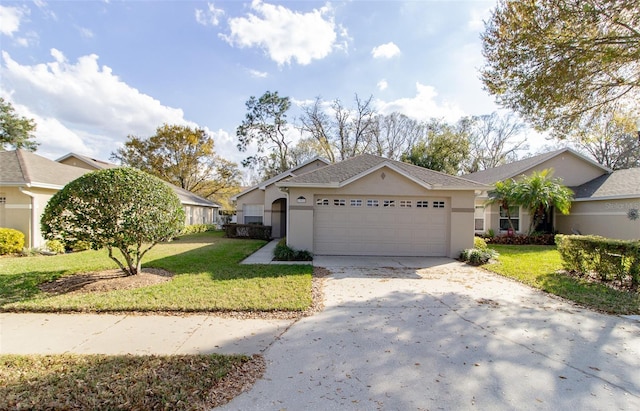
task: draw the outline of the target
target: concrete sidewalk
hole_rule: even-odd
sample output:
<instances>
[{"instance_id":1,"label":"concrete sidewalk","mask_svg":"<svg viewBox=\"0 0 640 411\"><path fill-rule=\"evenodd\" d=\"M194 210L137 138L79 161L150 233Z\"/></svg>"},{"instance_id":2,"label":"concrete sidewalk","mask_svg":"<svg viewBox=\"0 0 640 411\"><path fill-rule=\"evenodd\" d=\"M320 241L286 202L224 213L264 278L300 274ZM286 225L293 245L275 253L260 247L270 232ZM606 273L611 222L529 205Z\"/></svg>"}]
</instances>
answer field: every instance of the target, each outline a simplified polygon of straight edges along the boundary
<instances>
[{"instance_id":1,"label":"concrete sidewalk","mask_svg":"<svg viewBox=\"0 0 640 411\"><path fill-rule=\"evenodd\" d=\"M250 354L261 353L279 337L292 324L294 320L273 320L224 318L211 315L189 315L163 316L153 315L65 314L30 314L0 313L0 354L52 354L67 353L90 354L204 354L209 353L232 354Z\"/></svg>"}]
</instances>

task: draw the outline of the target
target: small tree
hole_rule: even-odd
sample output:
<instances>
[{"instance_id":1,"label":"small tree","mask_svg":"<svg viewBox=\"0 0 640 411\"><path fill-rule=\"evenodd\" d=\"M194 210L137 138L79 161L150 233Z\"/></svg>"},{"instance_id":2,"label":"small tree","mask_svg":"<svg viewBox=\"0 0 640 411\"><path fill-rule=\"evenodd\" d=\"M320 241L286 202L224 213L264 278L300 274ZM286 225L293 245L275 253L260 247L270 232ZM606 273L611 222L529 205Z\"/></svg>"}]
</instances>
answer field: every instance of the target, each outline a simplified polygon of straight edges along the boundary
<instances>
[{"instance_id":1,"label":"small tree","mask_svg":"<svg viewBox=\"0 0 640 411\"><path fill-rule=\"evenodd\" d=\"M563 185L561 179L552 179L553 169L546 169L539 172L534 172L529 176L523 177L517 184L515 190L515 194L518 204L527 208L530 216L530 221L528 233L530 235L542 220L547 212L553 207L563 214L568 214L570 209L573 198L573 193L570 189Z\"/></svg>"},{"instance_id":2,"label":"small tree","mask_svg":"<svg viewBox=\"0 0 640 411\"><path fill-rule=\"evenodd\" d=\"M516 195L516 182L512 179L508 179L496 183L494 189L488 192L489 199L486 203L487 205L494 204L498 204L506 211L507 220L512 231L515 233L515 229L511 218L510 207L519 205L517 196Z\"/></svg>"},{"instance_id":3,"label":"small tree","mask_svg":"<svg viewBox=\"0 0 640 411\"><path fill-rule=\"evenodd\" d=\"M31 151L36 151L38 145L35 141L34 131L36 130L36 124L34 120L16 114L14 108L11 104L0 97L0 150L5 150L9 148L18 149L25 149Z\"/></svg>"},{"instance_id":4,"label":"small tree","mask_svg":"<svg viewBox=\"0 0 640 411\"><path fill-rule=\"evenodd\" d=\"M142 258L157 242L170 240L180 232L184 225L184 212L177 196L168 186L159 179L139 170L128 168L114 168L89 173L71 182L52 197L46 207L41 220L41 229L46 238L67 241L87 241L96 249L106 247L110 258L114 260L126 275L134 275L140 272ZM114 255L114 249L118 249L124 259L124 263Z\"/></svg>"}]
</instances>

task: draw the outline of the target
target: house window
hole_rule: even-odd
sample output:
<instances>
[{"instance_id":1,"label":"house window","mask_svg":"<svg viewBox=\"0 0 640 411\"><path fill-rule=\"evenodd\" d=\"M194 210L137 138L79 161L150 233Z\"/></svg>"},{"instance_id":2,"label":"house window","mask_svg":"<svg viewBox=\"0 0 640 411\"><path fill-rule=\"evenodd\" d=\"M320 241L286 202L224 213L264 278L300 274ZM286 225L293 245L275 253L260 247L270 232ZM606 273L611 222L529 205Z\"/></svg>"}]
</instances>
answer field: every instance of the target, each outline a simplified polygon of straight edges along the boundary
<instances>
[{"instance_id":1,"label":"house window","mask_svg":"<svg viewBox=\"0 0 640 411\"><path fill-rule=\"evenodd\" d=\"M411 208L412 206L412 201L410 200L401 200L400 203L400 207L403 208Z\"/></svg>"},{"instance_id":2,"label":"house window","mask_svg":"<svg viewBox=\"0 0 640 411\"><path fill-rule=\"evenodd\" d=\"M378 207L379 205L379 200L373 199L368 199L367 202L367 207Z\"/></svg>"},{"instance_id":3,"label":"house window","mask_svg":"<svg viewBox=\"0 0 640 411\"><path fill-rule=\"evenodd\" d=\"M346 200L344 199L334 199L334 206L339 206L341 207L346 206Z\"/></svg>"},{"instance_id":4,"label":"house window","mask_svg":"<svg viewBox=\"0 0 640 411\"><path fill-rule=\"evenodd\" d=\"M383 207L395 207L395 200L383 200Z\"/></svg>"},{"instance_id":5,"label":"house window","mask_svg":"<svg viewBox=\"0 0 640 411\"><path fill-rule=\"evenodd\" d=\"M445 202L443 201L435 201L432 203L432 207L435 208L445 208Z\"/></svg>"},{"instance_id":6,"label":"house window","mask_svg":"<svg viewBox=\"0 0 640 411\"><path fill-rule=\"evenodd\" d=\"M476 206L475 209L475 216L474 214L475 220L475 225L474 227L475 231L484 231L484 214L485 210L484 206Z\"/></svg>"},{"instance_id":7,"label":"house window","mask_svg":"<svg viewBox=\"0 0 640 411\"><path fill-rule=\"evenodd\" d=\"M261 225L263 224L264 206L261 204L243 204L243 212L244 224L254 224Z\"/></svg>"},{"instance_id":8,"label":"house window","mask_svg":"<svg viewBox=\"0 0 640 411\"><path fill-rule=\"evenodd\" d=\"M6 204L6 197L2 196L0 198L0 204Z\"/></svg>"},{"instance_id":9,"label":"house window","mask_svg":"<svg viewBox=\"0 0 640 411\"><path fill-rule=\"evenodd\" d=\"M427 208L428 206L428 201L419 200L417 201L416 202L416 207L419 208Z\"/></svg>"},{"instance_id":10,"label":"house window","mask_svg":"<svg viewBox=\"0 0 640 411\"><path fill-rule=\"evenodd\" d=\"M500 209L500 216L499 223L501 231L508 231L511 227L509 224L509 220L507 216L507 210L501 206ZM519 231L519 206L513 206L509 208L509 213L511 217L511 221L515 230L515 231Z\"/></svg>"},{"instance_id":11,"label":"house window","mask_svg":"<svg viewBox=\"0 0 640 411\"><path fill-rule=\"evenodd\" d=\"M318 198L316 201L316 205L319 206L328 206L329 204L329 200L326 198Z\"/></svg>"},{"instance_id":12,"label":"house window","mask_svg":"<svg viewBox=\"0 0 640 411\"><path fill-rule=\"evenodd\" d=\"M350 206L355 207L362 207L362 200L360 199L351 199L350 202Z\"/></svg>"}]
</instances>

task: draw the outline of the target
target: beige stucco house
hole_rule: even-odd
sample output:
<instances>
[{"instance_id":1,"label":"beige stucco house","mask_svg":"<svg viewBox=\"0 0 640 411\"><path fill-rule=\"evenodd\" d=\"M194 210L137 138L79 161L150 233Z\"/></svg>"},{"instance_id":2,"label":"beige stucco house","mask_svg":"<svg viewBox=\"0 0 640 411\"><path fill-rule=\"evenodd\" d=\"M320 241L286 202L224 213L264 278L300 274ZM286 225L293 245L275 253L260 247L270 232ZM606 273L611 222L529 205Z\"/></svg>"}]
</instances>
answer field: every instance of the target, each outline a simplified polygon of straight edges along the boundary
<instances>
[{"instance_id":1,"label":"beige stucco house","mask_svg":"<svg viewBox=\"0 0 640 411\"><path fill-rule=\"evenodd\" d=\"M400 162L368 154L364 154L335 164L316 159L235 196L239 223L261 222L280 226L273 237L286 236L288 245L295 248L308 250L318 255L436 256L457 257L462 249L473 247L474 202L476 194L488 189L486 185Z\"/></svg>"},{"instance_id":2,"label":"beige stucco house","mask_svg":"<svg viewBox=\"0 0 640 411\"><path fill-rule=\"evenodd\" d=\"M73 154L63 157L60 162L51 160L26 150L15 150L13 151L0 151L0 227L13 228L25 233L25 247L32 248L44 246L45 241L40 231L40 220L47 203L51 197L68 183L90 171L104 168L115 167L115 165ZM186 224L214 223L217 215L218 205L180 188L169 184L180 199L186 211ZM93 167L91 162L96 162Z\"/></svg>"},{"instance_id":3,"label":"beige stucco house","mask_svg":"<svg viewBox=\"0 0 640 411\"><path fill-rule=\"evenodd\" d=\"M561 178L563 183L574 191L574 200L569 216L551 211L540 229L568 234L574 233L591 234L620 239L640 239L640 220L629 219L629 210L640 209L640 168L625 170L612 171L588 158L569 148L564 148L465 176L465 178L488 185L511 178L516 180L522 176L546 169L554 169L553 177ZM508 226L505 211L497 204L485 206L488 196L486 191L476 197L474 229L476 233L484 233L492 229L496 234L506 233ZM529 225L530 217L526 210L516 206L510 211L517 232L526 232Z\"/></svg>"}]
</instances>

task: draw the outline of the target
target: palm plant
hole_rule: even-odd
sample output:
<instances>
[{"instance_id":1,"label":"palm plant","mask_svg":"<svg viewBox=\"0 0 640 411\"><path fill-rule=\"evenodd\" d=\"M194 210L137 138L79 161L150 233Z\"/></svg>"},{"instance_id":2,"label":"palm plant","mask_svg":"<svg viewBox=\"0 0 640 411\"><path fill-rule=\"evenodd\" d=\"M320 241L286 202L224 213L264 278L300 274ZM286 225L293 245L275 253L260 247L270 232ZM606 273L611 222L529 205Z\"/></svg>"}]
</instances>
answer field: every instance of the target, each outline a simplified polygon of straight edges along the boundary
<instances>
[{"instance_id":1,"label":"palm plant","mask_svg":"<svg viewBox=\"0 0 640 411\"><path fill-rule=\"evenodd\" d=\"M519 205L517 193L517 183L512 179L508 179L496 183L494 189L488 192L489 200L488 199L485 205L498 204L505 210L509 226L514 233L516 232L511 218L510 207L513 206Z\"/></svg>"},{"instance_id":2,"label":"palm plant","mask_svg":"<svg viewBox=\"0 0 640 411\"><path fill-rule=\"evenodd\" d=\"M553 207L562 214L568 214L570 209L573 198L573 192L568 188L562 184L562 180L552 178L553 173L553 169L545 169L545 170L533 172L530 176L524 176L516 185L514 191L515 202L529 210L530 220L528 234L531 235L533 231L544 218L547 212Z\"/></svg>"}]
</instances>

